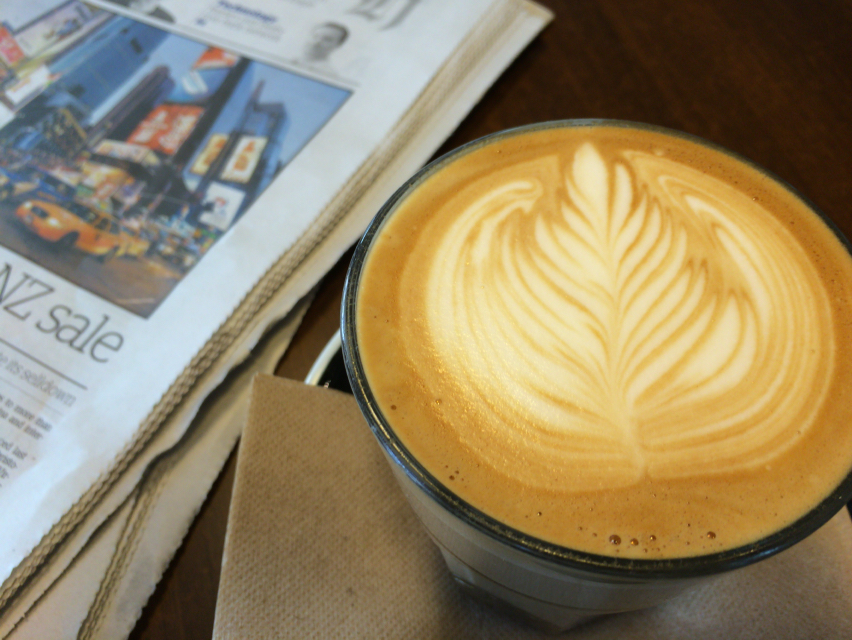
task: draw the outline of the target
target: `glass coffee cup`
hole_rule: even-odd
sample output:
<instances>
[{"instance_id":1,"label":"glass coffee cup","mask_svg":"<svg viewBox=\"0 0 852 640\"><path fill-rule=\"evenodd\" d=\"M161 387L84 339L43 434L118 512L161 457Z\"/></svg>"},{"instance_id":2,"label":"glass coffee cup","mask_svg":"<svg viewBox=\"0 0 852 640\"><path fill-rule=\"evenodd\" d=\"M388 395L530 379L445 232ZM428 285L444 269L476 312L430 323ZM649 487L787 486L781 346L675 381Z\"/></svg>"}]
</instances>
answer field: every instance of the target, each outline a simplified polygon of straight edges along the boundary
<instances>
[{"instance_id":1,"label":"glass coffee cup","mask_svg":"<svg viewBox=\"0 0 852 640\"><path fill-rule=\"evenodd\" d=\"M830 519L852 496L852 435L844 433L852 413L841 400L852 379L852 261L847 240L810 202L780 180L727 150L685 134L638 123L596 120L545 123L501 132L463 146L426 166L397 191L373 220L357 248L347 277L341 316L344 360L354 395L408 499L461 585L548 628L560 631L596 615L651 607L702 581L764 559L800 541Z\"/></svg>"}]
</instances>

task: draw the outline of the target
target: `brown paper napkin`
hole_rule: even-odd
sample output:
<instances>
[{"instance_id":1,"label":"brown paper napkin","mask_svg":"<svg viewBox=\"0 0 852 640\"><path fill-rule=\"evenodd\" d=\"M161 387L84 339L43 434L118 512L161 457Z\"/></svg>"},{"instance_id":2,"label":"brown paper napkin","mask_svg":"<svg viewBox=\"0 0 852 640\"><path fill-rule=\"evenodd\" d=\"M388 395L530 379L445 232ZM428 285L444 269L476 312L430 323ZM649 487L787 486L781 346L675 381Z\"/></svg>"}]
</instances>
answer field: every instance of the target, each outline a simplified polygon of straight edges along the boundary
<instances>
[{"instance_id":1,"label":"brown paper napkin","mask_svg":"<svg viewBox=\"0 0 852 640\"><path fill-rule=\"evenodd\" d=\"M439 554L404 499L352 396L261 374L254 381L249 418L241 442L216 611L214 640L268 638L312 638L527 639L548 637L468 598L455 587ZM643 611L600 618L568 632L562 637L574 639L764 638L789 639L852 638L852 523L845 509L819 531L791 549L754 566L725 575L662 606Z\"/></svg>"}]
</instances>

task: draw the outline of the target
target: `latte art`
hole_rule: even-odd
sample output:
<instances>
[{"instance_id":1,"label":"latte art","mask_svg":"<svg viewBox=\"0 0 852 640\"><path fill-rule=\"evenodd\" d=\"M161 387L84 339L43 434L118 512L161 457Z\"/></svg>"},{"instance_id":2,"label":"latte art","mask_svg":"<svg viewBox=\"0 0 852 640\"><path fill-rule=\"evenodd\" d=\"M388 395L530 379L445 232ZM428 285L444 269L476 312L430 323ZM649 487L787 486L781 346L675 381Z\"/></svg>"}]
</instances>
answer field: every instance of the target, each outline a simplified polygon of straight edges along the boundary
<instances>
[{"instance_id":1,"label":"latte art","mask_svg":"<svg viewBox=\"0 0 852 640\"><path fill-rule=\"evenodd\" d=\"M818 329L831 313L824 288L793 237L758 202L697 171L653 154L634 152L607 163L591 143L585 143L565 167L552 155L521 165L459 213L440 239L426 282L426 339L432 343L438 362L434 384L440 390L445 379L464 381L468 393L481 399L485 430L459 429L459 439L498 469L510 463L505 452L525 450L526 465L513 471L526 485L551 486L554 468L571 468L572 486L578 491L631 485L644 476L670 478L728 472L768 465L808 432L828 386L834 354L833 335ZM449 425L465 425L464 415L446 415Z\"/></svg>"},{"instance_id":2,"label":"latte art","mask_svg":"<svg viewBox=\"0 0 852 640\"><path fill-rule=\"evenodd\" d=\"M852 259L844 244L816 212L789 188L732 155L685 137L628 126L555 126L508 134L464 151L430 169L393 206L369 246L357 287L357 350L371 392L394 437L428 474L460 500L504 525L549 542L598 554L652 559L704 555L753 543L794 523L826 499L852 471L852 290Z\"/></svg>"}]
</instances>

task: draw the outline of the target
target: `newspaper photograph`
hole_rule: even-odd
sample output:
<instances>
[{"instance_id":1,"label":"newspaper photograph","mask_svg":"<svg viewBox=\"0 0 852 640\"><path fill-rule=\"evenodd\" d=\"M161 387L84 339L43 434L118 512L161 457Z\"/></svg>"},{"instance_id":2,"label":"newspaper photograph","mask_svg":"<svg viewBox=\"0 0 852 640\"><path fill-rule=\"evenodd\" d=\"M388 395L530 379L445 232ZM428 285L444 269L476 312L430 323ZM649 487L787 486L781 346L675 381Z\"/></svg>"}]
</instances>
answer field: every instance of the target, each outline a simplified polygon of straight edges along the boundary
<instances>
[{"instance_id":1,"label":"newspaper photograph","mask_svg":"<svg viewBox=\"0 0 852 640\"><path fill-rule=\"evenodd\" d=\"M47 89L19 106L14 119L0 131L3 183L0 200L14 215L0 218L0 244L110 302L146 318L240 217L349 96L351 91L230 53L120 15L89 11L83 6L77 16L79 38L66 37L32 62L56 78ZM70 18L61 14L58 34Z\"/></svg>"}]
</instances>

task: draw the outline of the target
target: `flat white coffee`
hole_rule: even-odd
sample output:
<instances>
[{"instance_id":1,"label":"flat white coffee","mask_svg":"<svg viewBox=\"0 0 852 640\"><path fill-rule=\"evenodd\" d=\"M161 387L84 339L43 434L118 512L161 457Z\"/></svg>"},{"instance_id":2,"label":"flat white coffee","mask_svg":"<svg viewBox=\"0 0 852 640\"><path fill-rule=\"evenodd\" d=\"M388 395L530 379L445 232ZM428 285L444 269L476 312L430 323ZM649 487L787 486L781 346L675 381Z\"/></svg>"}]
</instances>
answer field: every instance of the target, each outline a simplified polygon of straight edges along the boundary
<instances>
[{"instance_id":1,"label":"flat white coffee","mask_svg":"<svg viewBox=\"0 0 852 640\"><path fill-rule=\"evenodd\" d=\"M370 386L395 433L431 474L466 502L510 526L553 543L599 554L648 557L682 557L714 552L750 543L798 519L832 491L852 467L852 404L844 398L852 380L852 259L830 229L794 194L754 168L722 152L681 137L639 128L599 126L549 128L502 138L460 156L426 178L398 206L371 247L359 287L357 325L360 352Z\"/></svg>"}]
</instances>

